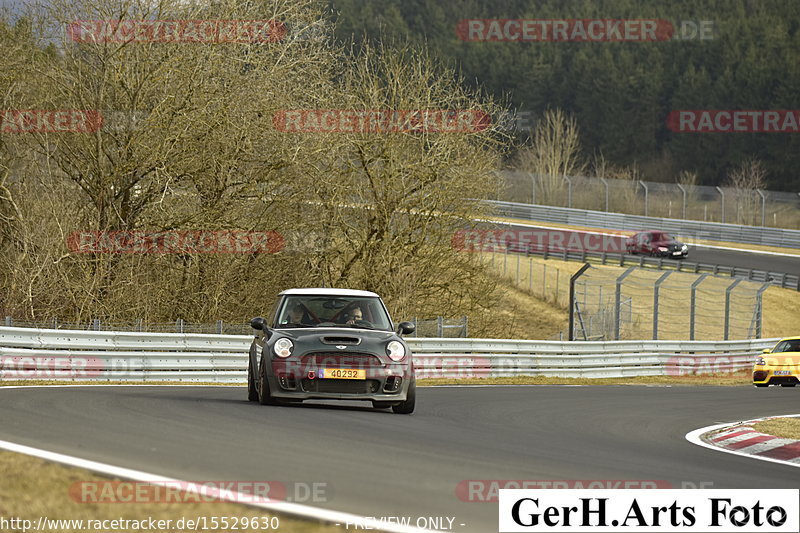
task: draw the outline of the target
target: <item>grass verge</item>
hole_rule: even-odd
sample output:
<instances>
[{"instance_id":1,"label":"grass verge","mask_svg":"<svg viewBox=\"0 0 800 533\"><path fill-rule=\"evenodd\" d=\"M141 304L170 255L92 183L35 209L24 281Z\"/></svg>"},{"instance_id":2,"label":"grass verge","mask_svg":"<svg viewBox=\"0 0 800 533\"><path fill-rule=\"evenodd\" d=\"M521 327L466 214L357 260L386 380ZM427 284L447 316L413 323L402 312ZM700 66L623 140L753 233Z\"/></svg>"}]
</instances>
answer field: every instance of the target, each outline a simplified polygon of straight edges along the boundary
<instances>
[{"instance_id":1,"label":"grass verge","mask_svg":"<svg viewBox=\"0 0 800 533\"><path fill-rule=\"evenodd\" d=\"M753 427L756 431L782 438L800 440L800 418L792 417L784 417L766 420L756 423Z\"/></svg>"},{"instance_id":2,"label":"grass verge","mask_svg":"<svg viewBox=\"0 0 800 533\"><path fill-rule=\"evenodd\" d=\"M178 496L173 492L169 503L84 503L79 483L83 482L92 488L97 483L102 484L110 480L87 470L65 466L22 454L0 451L0 469L3 473L3 480L0 486L0 518L30 520L28 531L38 525L40 517L52 520L83 520L83 527L76 527L77 524L51 523L43 531L72 532L92 530L139 531L148 529L147 521L142 529L130 523L117 522L130 527L114 528L109 521L101 527L86 527L90 520L126 520L130 521L155 520L171 520L171 526L159 529L167 531L189 530L189 527L177 528L178 519L199 521L201 530L203 517L207 525L211 526L213 517L220 521L225 516L230 526L224 530L253 531L263 533L270 517L276 517L279 522L278 531L297 533L339 533L344 528L279 515L265 510L234 503L197 501L197 495L182 493ZM23 531L23 522L19 521L9 529ZM256 527L244 527L253 519L257 520ZM120 496L131 493L119 491ZM238 528L230 527L236 521ZM103 494L102 489L93 494Z\"/></svg>"}]
</instances>

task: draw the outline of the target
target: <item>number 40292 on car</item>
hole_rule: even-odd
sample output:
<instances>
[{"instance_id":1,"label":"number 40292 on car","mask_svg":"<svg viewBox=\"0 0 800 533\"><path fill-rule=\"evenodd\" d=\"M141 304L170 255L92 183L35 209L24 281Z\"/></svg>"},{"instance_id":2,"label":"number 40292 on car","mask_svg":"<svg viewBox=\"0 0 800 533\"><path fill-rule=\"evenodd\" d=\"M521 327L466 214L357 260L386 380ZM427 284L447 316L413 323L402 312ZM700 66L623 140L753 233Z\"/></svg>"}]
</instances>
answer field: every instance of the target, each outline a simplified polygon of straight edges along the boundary
<instances>
[{"instance_id":1,"label":"number 40292 on car","mask_svg":"<svg viewBox=\"0 0 800 533\"><path fill-rule=\"evenodd\" d=\"M267 406L312 400L369 400L374 408L391 408L395 413L410 414L415 409L416 385L411 352L402 335L413 333L415 326L409 322L402 322L395 328L383 302L377 294L367 291L343 289L307 288L286 290L280 293L268 318L257 317L251 320L251 325L257 332L250 349L248 365L248 399Z\"/></svg>"}]
</instances>

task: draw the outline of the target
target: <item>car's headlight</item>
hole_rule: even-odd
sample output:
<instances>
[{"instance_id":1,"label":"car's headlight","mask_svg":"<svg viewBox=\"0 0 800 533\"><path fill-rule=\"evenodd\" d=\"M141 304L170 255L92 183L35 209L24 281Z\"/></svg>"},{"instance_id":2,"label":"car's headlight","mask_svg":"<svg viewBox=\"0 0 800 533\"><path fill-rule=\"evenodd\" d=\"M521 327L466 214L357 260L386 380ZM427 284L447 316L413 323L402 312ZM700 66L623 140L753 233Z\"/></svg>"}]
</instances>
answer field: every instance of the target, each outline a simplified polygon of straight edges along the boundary
<instances>
[{"instance_id":1,"label":"car's headlight","mask_svg":"<svg viewBox=\"0 0 800 533\"><path fill-rule=\"evenodd\" d=\"M659 251L664 252L668 251L668 248L666 247L659 246L658 249Z\"/></svg>"},{"instance_id":2,"label":"car's headlight","mask_svg":"<svg viewBox=\"0 0 800 533\"><path fill-rule=\"evenodd\" d=\"M684 252L688 250L688 246L684 244L683 246L682 244L682 251L684 251Z\"/></svg>"},{"instance_id":3,"label":"car's headlight","mask_svg":"<svg viewBox=\"0 0 800 533\"><path fill-rule=\"evenodd\" d=\"M765 365L766 363L765 359L762 357L758 357L756 360L755 364L758 365Z\"/></svg>"},{"instance_id":4,"label":"car's headlight","mask_svg":"<svg viewBox=\"0 0 800 533\"><path fill-rule=\"evenodd\" d=\"M274 353L279 357L286 358L290 356L292 352L293 348L293 342L289 339L284 337L277 340L274 345L273 348Z\"/></svg>"},{"instance_id":5,"label":"car's headlight","mask_svg":"<svg viewBox=\"0 0 800 533\"><path fill-rule=\"evenodd\" d=\"M396 361L400 361L405 355L405 348L403 344L398 341L392 341L388 343L386 348L387 354L391 360Z\"/></svg>"}]
</instances>

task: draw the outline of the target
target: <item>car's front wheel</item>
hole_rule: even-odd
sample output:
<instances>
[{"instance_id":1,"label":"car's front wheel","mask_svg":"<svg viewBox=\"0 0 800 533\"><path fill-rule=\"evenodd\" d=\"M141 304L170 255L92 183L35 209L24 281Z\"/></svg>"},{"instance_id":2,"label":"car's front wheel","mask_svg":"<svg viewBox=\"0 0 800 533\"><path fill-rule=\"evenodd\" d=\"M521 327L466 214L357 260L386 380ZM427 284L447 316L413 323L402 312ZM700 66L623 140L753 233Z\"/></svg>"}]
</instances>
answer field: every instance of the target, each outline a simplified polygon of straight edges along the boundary
<instances>
[{"instance_id":1,"label":"car's front wheel","mask_svg":"<svg viewBox=\"0 0 800 533\"><path fill-rule=\"evenodd\" d=\"M278 405L278 401L271 397L266 368L266 362L264 357L262 357L259 367L258 380L258 400L261 405Z\"/></svg>"},{"instance_id":2,"label":"car's front wheel","mask_svg":"<svg viewBox=\"0 0 800 533\"><path fill-rule=\"evenodd\" d=\"M766 387L769 385L766 383L755 383L753 384L757 387Z\"/></svg>"},{"instance_id":3,"label":"car's front wheel","mask_svg":"<svg viewBox=\"0 0 800 533\"><path fill-rule=\"evenodd\" d=\"M415 408L415 404L416 386L415 379L412 379L410 383L408 388L406 400L397 404L392 406L393 412L399 414L412 414Z\"/></svg>"},{"instance_id":4,"label":"car's front wheel","mask_svg":"<svg viewBox=\"0 0 800 533\"><path fill-rule=\"evenodd\" d=\"M259 395L257 387L255 373L253 368L252 357L248 356L248 400L254 402L259 400Z\"/></svg>"}]
</instances>

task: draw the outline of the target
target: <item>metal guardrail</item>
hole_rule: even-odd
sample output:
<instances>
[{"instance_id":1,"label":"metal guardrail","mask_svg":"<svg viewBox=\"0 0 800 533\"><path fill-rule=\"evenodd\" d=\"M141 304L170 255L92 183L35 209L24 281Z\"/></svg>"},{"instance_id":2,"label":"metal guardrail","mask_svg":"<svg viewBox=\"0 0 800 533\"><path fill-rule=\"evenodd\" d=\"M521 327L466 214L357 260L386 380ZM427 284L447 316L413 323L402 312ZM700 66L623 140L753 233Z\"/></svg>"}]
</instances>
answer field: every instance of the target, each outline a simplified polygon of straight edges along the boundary
<instances>
[{"instance_id":1,"label":"metal guardrail","mask_svg":"<svg viewBox=\"0 0 800 533\"><path fill-rule=\"evenodd\" d=\"M521 219L595 228L634 231L649 229L658 229L685 237L748 244L754 244L790 248L800 248L800 230L765 227L746 226L733 224L663 218L550 206L497 201L489 201L498 215Z\"/></svg>"},{"instance_id":2,"label":"metal guardrail","mask_svg":"<svg viewBox=\"0 0 800 533\"><path fill-rule=\"evenodd\" d=\"M0 327L0 380L23 380L161 382L170 381L187 382L246 383L247 352L252 337L241 335L181 334L32 329ZM408 338L408 342L414 354L418 378L504 377L508 376L617 377L727 372L750 368L754 359L764 348L771 347L779 339L766 339L722 342L696 341L645 341L577 342L465 339L442 339Z\"/></svg>"},{"instance_id":3,"label":"metal guardrail","mask_svg":"<svg viewBox=\"0 0 800 533\"><path fill-rule=\"evenodd\" d=\"M636 256L608 252L570 251L566 250L554 251L544 248L538 249L531 245L528 249L529 254L542 255L545 259L553 258L565 261L577 261L581 262L624 267L635 266L660 270L672 270L680 272L699 273L708 273L739 278L751 281L769 284L800 291L800 276L781 272L774 272L721 265L706 264L665 258L640 255Z\"/></svg>"}]
</instances>

